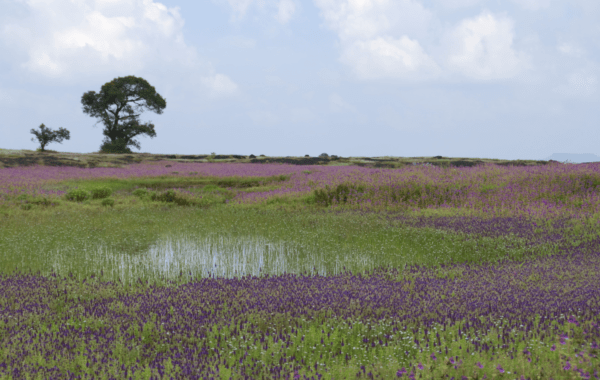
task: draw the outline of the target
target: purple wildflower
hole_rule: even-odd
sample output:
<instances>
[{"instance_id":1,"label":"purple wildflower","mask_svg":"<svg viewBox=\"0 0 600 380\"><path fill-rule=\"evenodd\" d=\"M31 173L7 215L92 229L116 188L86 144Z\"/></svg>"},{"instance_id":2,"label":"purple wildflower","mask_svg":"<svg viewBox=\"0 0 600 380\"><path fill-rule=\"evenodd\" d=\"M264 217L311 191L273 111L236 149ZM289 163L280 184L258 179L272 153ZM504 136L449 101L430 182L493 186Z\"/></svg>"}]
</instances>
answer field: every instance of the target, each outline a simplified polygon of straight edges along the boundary
<instances>
[{"instance_id":1,"label":"purple wildflower","mask_svg":"<svg viewBox=\"0 0 600 380\"><path fill-rule=\"evenodd\" d=\"M577 325L578 327L579 325L578 321L577 321L575 316L570 316L568 320L569 323L572 323Z\"/></svg>"},{"instance_id":2,"label":"purple wildflower","mask_svg":"<svg viewBox=\"0 0 600 380\"><path fill-rule=\"evenodd\" d=\"M505 371L499 363L498 366L496 368L500 373L504 373Z\"/></svg>"},{"instance_id":3,"label":"purple wildflower","mask_svg":"<svg viewBox=\"0 0 600 380\"><path fill-rule=\"evenodd\" d=\"M478 367L481 369L485 368L484 367L483 364L482 364L479 362L477 362L476 365Z\"/></svg>"},{"instance_id":4,"label":"purple wildflower","mask_svg":"<svg viewBox=\"0 0 600 380\"><path fill-rule=\"evenodd\" d=\"M562 368L565 370L569 370L571 367L571 365L569 361L567 361L565 366Z\"/></svg>"}]
</instances>

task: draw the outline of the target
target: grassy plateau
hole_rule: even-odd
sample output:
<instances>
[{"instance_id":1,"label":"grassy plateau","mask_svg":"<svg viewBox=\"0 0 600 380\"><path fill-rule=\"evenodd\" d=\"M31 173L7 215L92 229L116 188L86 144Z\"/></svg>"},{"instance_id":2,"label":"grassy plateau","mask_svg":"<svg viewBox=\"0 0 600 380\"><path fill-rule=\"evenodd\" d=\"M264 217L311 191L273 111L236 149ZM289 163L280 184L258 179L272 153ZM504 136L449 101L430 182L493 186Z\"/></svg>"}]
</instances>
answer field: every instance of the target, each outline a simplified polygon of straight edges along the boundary
<instances>
[{"instance_id":1,"label":"grassy plateau","mask_svg":"<svg viewBox=\"0 0 600 380\"><path fill-rule=\"evenodd\" d=\"M564 164L558 162L431 157L402 158L278 157L223 155L81 154L0 149L0 379L506 379L600 379L600 163Z\"/></svg>"}]
</instances>

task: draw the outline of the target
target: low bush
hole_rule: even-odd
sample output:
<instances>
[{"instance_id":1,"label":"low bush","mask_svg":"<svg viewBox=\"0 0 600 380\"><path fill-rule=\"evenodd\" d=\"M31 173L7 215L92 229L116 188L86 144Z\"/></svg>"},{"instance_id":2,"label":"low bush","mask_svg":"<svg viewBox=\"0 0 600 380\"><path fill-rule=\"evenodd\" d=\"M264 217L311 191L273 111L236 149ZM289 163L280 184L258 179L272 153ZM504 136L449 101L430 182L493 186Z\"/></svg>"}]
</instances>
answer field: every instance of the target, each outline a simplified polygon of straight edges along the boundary
<instances>
[{"instance_id":1,"label":"low bush","mask_svg":"<svg viewBox=\"0 0 600 380\"><path fill-rule=\"evenodd\" d=\"M112 190L108 187L99 187L101 188L96 188L91 190L91 193L92 199L102 199L107 198L112 194Z\"/></svg>"},{"instance_id":2,"label":"low bush","mask_svg":"<svg viewBox=\"0 0 600 380\"><path fill-rule=\"evenodd\" d=\"M100 148L100 153L117 154L132 153L132 152L127 145L127 142L123 141L124 140L110 141L109 139L105 139L102 144Z\"/></svg>"},{"instance_id":3,"label":"low bush","mask_svg":"<svg viewBox=\"0 0 600 380\"><path fill-rule=\"evenodd\" d=\"M114 206L114 200L109 198L107 198L102 200L102 205L105 206L110 207Z\"/></svg>"},{"instance_id":4,"label":"low bush","mask_svg":"<svg viewBox=\"0 0 600 380\"><path fill-rule=\"evenodd\" d=\"M46 206L49 206L57 203L47 198L35 198L28 202L36 205Z\"/></svg>"},{"instance_id":5,"label":"low bush","mask_svg":"<svg viewBox=\"0 0 600 380\"><path fill-rule=\"evenodd\" d=\"M79 189L73 189L75 190L70 190L65 196L66 200L72 201L81 202L89 198L89 194L87 191Z\"/></svg>"},{"instance_id":6,"label":"low bush","mask_svg":"<svg viewBox=\"0 0 600 380\"><path fill-rule=\"evenodd\" d=\"M183 193L179 193L173 190L168 190L161 193L155 192L151 193L150 196L151 200L156 201L174 203L178 205L183 206L193 205L197 203L191 195Z\"/></svg>"},{"instance_id":7,"label":"low bush","mask_svg":"<svg viewBox=\"0 0 600 380\"><path fill-rule=\"evenodd\" d=\"M347 203L350 196L365 191L364 186L351 184L340 184L335 187L331 187L327 186L323 189L318 189L314 190L314 199L315 203L320 204L326 206L330 206L334 201L339 204Z\"/></svg>"},{"instance_id":8,"label":"low bush","mask_svg":"<svg viewBox=\"0 0 600 380\"><path fill-rule=\"evenodd\" d=\"M143 188L139 188L133 191L133 195L141 198L147 195L148 193L149 192L145 189Z\"/></svg>"}]
</instances>

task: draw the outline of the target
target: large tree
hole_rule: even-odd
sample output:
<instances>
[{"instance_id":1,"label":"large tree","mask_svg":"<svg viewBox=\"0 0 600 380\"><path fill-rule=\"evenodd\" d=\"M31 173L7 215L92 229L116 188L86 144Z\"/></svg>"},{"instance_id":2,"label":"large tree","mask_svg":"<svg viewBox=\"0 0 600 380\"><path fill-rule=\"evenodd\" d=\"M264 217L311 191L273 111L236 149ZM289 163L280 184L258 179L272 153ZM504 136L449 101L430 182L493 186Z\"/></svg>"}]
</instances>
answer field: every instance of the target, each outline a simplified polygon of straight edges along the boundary
<instances>
[{"instance_id":1,"label":"large tree","mask_svg":"<svg viewBox=\"0 0 600 380\"><path fill-rule=\"evenodd\" d=\"M70 140L70 132L64 128L60 128L56 131L48 128L42 123L39 127L40 130L31 129L30 132L36 137L30 140L35 141L36 138L40 144L40 151L44 152L46 145L52 142L62 143L63 139Z\"/></svg>"},{"instance_id":2,"label":"large tree","mask_svg":"<svg viewBox=\"0 0 600 380\"><path fill-rule=\"evenodd\" d=\"M152 138L156 136L155 127L151 122L141 124L139 117L145 108L155 112L160 115L166 107L166 101L145 79L131 76L117 78L103 85L100 92L91 91L84 93L81 100L83 107L83 112L99 119L104 125L103 133L105 137L100 151L115 153L131 152L128 146L133 146L140 150L140 143L133 138L142 135L146 135Z\"/></svg>"}]
</instances>

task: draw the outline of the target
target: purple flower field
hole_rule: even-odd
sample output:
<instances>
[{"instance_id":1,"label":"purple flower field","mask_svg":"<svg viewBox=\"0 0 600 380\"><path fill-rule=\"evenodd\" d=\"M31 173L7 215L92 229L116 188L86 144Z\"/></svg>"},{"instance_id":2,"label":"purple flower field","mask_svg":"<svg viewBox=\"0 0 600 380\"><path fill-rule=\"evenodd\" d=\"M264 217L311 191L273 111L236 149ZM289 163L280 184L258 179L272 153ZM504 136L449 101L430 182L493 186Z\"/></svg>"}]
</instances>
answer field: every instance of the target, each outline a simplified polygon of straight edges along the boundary
<instances>
[{"instance_id":1,"label":"purple flower field","mask_svg":"<svg viewBox=\"0 0 600 380\"><path fill-rule=\"evenodd\" d=\"M379 360L386 370L400 371L404 368L424 374L482 376L481 362L501 366L505 370L531 378L533 374L548 378L560 364L578 363L570 369L559 371L554 378L597 376L600 335L600 266L598 255L575 254L563 257L550 257L530 262L472 266L461 264L445 268L458 275L442 278L436 270L416 267L404 272L393 269L381 269L365 275L344 274L330 277L294 275L232 279L205 279L168 287L141 284L126 291L117 284L90 278L80 283L73 279L24 275L6 276L1 279L2 291L3 354L0 372L20 379L25 373L46 378L124 378L141 376L200 379L234 374L248 378L291 378L298 372L310 378L329 377L338 370L344 376L357 377L357 373L343 372L349 368L358 372Z\"/></svg>"},{"instance_id":2,"label":"purple flower field","mask_svg":"<svg viewBox=\"0 0 600 380\"><path fill-rule=\"evenodd\" d=\"M568 216L577 218L600 212L600 198L596 190L600 184L600 163L573 165L554 164L538 167L501 167L491 164L471 168L447 169L432 166L410 167L399 169L377 169L349 166L305 166L278 164L176 163L167 168L167 161L148 164L135 164L122 168L101 168L51 167L35 166L0 170L0 193L6 195L17 195L22 193L45 194L50 192L42 190L44 185L70 179L118 178L168 176L263 177L292 175L279 189L262 192L239 193L236 198L237 202L260 202L273 197L307 194L316 189L333 189L344 184L350 185L343 201L334 196L332 200L332 207L346 206L366 210L383 210L392 208L433 209L459 208L466 211L491 213L506 216L526 216L545 219Z\"/></svg>"},{"instance_id":3,"label":"purple flower field","mask_svg":"<svg viewBox=\"0 0 600 380\"><path fill-rule=\"evenodd\" d=\"M236 192L233 201L219 207L265 207L274 199L302 202L304 212L378 214L384 219L418 229L431 228L457 233L486 247L503 237L512 236L535 253L530 256L463 262L379 267L369 271L331 275L290 274L235 278L188 278L183 271L179 280L140 281L132 285L103 279L102 267L91 277L44 275L23 269L17 273L0 275L0 379L54 378L59 379L347 379L351 378L464 379L600 379L600 237L598 231L600 164L570 165L554 164L541 167L500 167L493 165L456 169L413 167L398 169L374 169L345 166L301 166L264 164L169 163L163 162L116 169L92 169L31 167L0 170L0 191L7 203L21 193L59 197L61 192L50 193L45 187L73 178L119 178L172 176L257 177L290 176L270 191Z\"/></svg>"}]
</instances>

